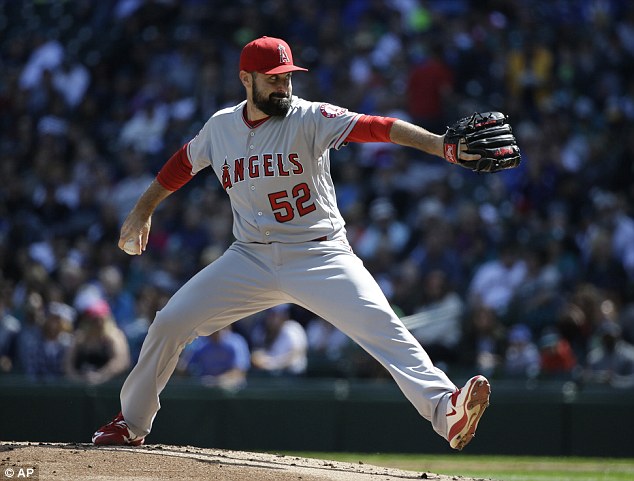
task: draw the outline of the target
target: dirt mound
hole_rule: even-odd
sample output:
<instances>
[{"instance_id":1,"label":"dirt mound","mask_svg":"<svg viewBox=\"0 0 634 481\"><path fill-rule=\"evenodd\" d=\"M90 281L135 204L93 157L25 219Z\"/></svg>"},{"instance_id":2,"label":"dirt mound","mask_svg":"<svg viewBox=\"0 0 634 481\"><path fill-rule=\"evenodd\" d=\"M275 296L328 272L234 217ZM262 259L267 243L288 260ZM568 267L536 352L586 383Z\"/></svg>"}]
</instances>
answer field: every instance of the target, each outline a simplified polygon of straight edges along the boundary
<instances>
[{"instance_id":1,"label":"dirt mound","mask_svg":"<svg viewBox=\"0 0 634 481\"><path fill-rule=\"evenodd\" d=\"M204 449L186 446L152 445L137 447L95 447L90 444L23 443L1 442L0 447L0 480L19 479L78 481L120 481L190 480L203 481L211 480L218 481L328 481L401 481L407 479L431 479L441 481L456 480L456 476L446 476L429 473L399 470L358 463L348 463L283 455L212 449ZM471 481L467 478L458 477L462 481Z\"/></svg>"}]
</instances>

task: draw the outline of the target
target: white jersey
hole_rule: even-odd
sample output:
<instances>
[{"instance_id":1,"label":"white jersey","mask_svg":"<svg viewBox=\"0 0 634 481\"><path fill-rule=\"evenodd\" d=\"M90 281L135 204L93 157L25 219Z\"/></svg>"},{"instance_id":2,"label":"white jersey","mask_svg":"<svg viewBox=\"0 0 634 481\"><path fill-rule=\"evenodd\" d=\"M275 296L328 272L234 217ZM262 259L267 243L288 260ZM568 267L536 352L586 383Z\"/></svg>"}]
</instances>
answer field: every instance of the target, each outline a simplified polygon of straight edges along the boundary
<instances>
[{"instance_id":1,"label":"white jersey","mask_svg":"<svg viewBox=\"0 0 634 481\"><path fill-rule=\"evenodd\" d=\"M243 114L246 100L233 107L218 111L206 123L196 137L189 142L187 151L193 174L210 165L230 198L234 217L233 234L238 241L265 243L275 242L294 243L313 240L324 237L329 239L345 237L344 221L337 207L335 191L330 172L329 149L341 147L361 115L332 105L307 101L294 96L288 113L283 117L270 117L253 128L246 122Z\"/></svg>"}]
</instances>

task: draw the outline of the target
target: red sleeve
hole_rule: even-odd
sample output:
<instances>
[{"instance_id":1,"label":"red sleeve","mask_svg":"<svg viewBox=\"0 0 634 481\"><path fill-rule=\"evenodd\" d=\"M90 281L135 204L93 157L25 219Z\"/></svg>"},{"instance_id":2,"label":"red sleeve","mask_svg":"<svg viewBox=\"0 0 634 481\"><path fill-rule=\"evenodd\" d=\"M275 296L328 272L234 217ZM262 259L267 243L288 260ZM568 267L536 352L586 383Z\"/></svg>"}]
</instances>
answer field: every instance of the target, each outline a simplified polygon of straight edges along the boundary
<instances>
[{"instance_id":1,"label":"red sleeve","mask_svg":"<svg viewBox=\"0 0 634 481\"><path fill-rule=\"evenodd\" d=\"M171 191L176 191L193 178L192 172L192 166L188 158L187 151L187 143L166 162L157 175L156 180L165 188Z\"/></svg>"},{"instance_id":2,"label":"red sleeve","mask_svg":"<svg viewBox=\"0 0 634 481\"><path fill-rule=\"evenodd\" d=\"M393 123L398 119L388 117L365 115L361 115L350 133L346 139L346 142L355 142L359 143L370 142L391 142L390 133Z\"/></svg>"}]
</instances>

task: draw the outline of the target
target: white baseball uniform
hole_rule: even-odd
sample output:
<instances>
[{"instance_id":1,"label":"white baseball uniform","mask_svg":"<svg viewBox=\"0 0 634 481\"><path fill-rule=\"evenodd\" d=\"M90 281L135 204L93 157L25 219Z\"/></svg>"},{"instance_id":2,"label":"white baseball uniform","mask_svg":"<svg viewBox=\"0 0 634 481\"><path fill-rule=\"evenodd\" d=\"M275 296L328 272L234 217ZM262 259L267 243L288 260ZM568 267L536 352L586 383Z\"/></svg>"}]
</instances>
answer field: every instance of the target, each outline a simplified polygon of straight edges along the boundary
<instances>
[{"instance_id":1,"label":"white baseball uniform","mask_svg":"<svg viewBox=\"0 0 634 481\"><path fill-rule=\"evenodd\" d=\"M406 397L442 437L447 438L446 406L450 396L457 388L442 371L435 367L419 343L402 324L376 282L349 246L342 217L337 207L334 185L330 173L329 149L342 147L360 115L328 104L309 102L293 96L290 111L283 117L270 117L254 127L245 121L243 114L245 103L219 111L209 119L197 136L188 143L187 151L193 174L211 166L229 196L234 216L233 231L236 240L222 256L203 269L178 290L156 317L149 330L138 361L125 383L121 393L122 413L132 431L141 437L148 434L160 405L159 396L172 374L184 346L198 336L207 335L242 318L282 303L295 303L330 322L356 342L388 370Z\"/></svg>"}]
</instances>

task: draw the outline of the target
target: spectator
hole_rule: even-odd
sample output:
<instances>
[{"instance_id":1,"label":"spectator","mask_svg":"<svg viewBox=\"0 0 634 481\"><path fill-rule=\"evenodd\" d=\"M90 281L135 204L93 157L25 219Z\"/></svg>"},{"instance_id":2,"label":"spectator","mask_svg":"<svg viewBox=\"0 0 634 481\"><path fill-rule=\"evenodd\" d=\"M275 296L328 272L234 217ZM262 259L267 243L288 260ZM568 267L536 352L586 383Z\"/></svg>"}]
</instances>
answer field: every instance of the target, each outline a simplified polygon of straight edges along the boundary
<instances>
[{"instance_id":1,"label":"spectator","mask_svg":"<svg viewBox=\"0 0 634 481\"><path fill-rule=\"evenodd\" d=\"M206 387L217 387L231 391L239 389L246 385L246 376L250 366L250 354L247 342L241 335L233 332L230 325L222 329L202 338L200 342L196 342L196 347L183 355L184 366L180 368L185 370L189 375L200 380Z\"/></svg>"},{"instance_id":2,"label":"spectator","mask_svg":"<svg viewBox=\"0 0 634 481\"><path fill-rule=\"evenodd\" d=\"M135 311L138 314L134 321L124 326L122 329L128 341L132 364L136 363L144 340L155 315L165 304L169 298L169 292L156 285L146 284L139 291L136 296Z\"/></svg>"},{"instance_id":3,"label":"spectator","mask_svg":"<svg viewBox=\"0 0 634 481\"><path fill-rule=\"evenodd\" d=\"M60 264L56 272L56 278L57 284L62 293L63 299L66 300L75 307L75 302L85 286L89 273L86 266L82 264L80 260L74 257L66 257L60 261Z\"/></svg>"},{"instance_id":4,"label":"spectator","mask_svg":"<svg viewBox=\"0 0 634 481\"><path fill-rule=\"evenodd\" d=\"M458 346L462 336L462 326L464 311L464 303L459 295L450 287L446 274L439 270L432 270L423 278L421 302L415 310L414 315L408 317L413 324L406 323L412 333L419 341L434 363L444 370L451 364L455 364L458 360ZM414 326L420 323L420 327Z\"/></svg>"},{"instance_id":5,"label":"spectator","mask_svg":"<svg viewBox=\"0 0 634 481\"><path fill-rule=\"evenodd\" d=\"M601 215L602 219L612 231L612 251L615 257L619 259L627 273L629 282L634 284L634 218L628 214L627 203L623 195L615 196L609 196Z\"/></svg>"},{"instance_id":6,"label":"spectator","mask_svg":"<svg viewBox=\"0 0 634 481\"><path fill-rule=\"evenodd\" d=\"M253 332L251 341L253 346L251 358L252 366L260 372L276 375L301 375L306 371L308 342L305 330L301 324L290 318L290 304L283 304L267 310L264 320Z\"/></svg>"},{"instance_id":7,"label":"spectator","mask_svg":"<svg viewBox=\"0 0 634 481\"><path fill-rule=\"evenodd\" d=\"M571 305L578 309L578 313L574 313L575 321L579 323L579 330L586 344L586 348L590 341L590 338L605 317L601 311L601 306L606 299L605 293L596 286L590 283L579 283L576 287L570 294L570 301Z\"/></svg>"},{"instance_id":8,"label":"spectator","mask_svg":"<svg viewBox=\"0 0 634 481\"><path fill-rule=\"evenodd\" d=\"M506 376L528 379L534 378L539 374L540 362L540 356L538 348L532 339L532 334L529 328L522 324L515 324L510 328L507 339L508 343L505 351L504 366L504 372Z\"/></svg>"},{"instance_id":9,"label":"spectator","mask_svg":"<svg viewBox=\"0 0 634 481\"><path fill-rule=\"evenodd\" d=\"M612 246L612 237L611 232L603 229L598 229L594 234L591 239L584 268L581 274L583 280L592 285L597 287L602 290L607 292L621 302L625 300L627 295L628 279L627 273L623 265L622 261L615 256Z\"/></svg>"},{"instance_id":10,"label":"spectator","mask_svg":"<svg viewBox=\"0 0 634 481\"><path fill-rule=\"evenodd\" d=\"M145 158L142 153L130 149L126 149L121 153L125 167L125 177L114 185L109 195L108 201L114 205L118 218L118 223L122 222L130 209L132 208L137 198L153 180L153 176L151 176L146 165Z\"/></svg>"},{"instance_id":11,"label":"spectator","mask_svg":"<svg viewBox=\"0 0 634 481\"><path fill-rule=\"evenodd\" d=\"M65 361L65 372L68 379L92 385L104 383L125 372L130 367L130 356L129 347L124 334L117 326L107 302L102 299L94 300L80 313L75 333L75 339L68 352Z\"/></svg>"},{"instance_id":12,"label":"spectator","mask_svg":"<svg viewBox=\"0 0 634 481\"><path fill-rule=\"evenodd\" d=\"M306 326L306 331L308 346L308 363L307 370L310 375L334 376L337 377L349 374L347 354L353 343L346 335L331 324L318 316L309 320Z\"/></svg>"},{"instance_id":13,"label":"spectator","mask_svg":"<svg viewBox=\"0 0 634 481\"><path fill-rule=\"evenodd\" d=\"M101 268L98 273L98 280L96 285L100 296L108 302L113 316L120 328L124 330L134 321L136 317L135 300L133 294L124 287L123 275L120 269L114 265L108 265Z\"/></svg>"},{"instance_id":14,"label":"spectator","mask_svg":"<svg viewBox=\"0 0 634 481\"><path fill-rule=\"evenodd\" d=\"M561 337L557 331L553 329L548 329L542 335L539 340L540 360L540 374L547 378L559 378L570 379L576 376L575 370L578 366L577 359L569 343L566 339Z\"/></svg>"},{"instance_id":15,"label":"spectator","mask_svg":"<svg viewBox=\"0 0 634 481\"><path fill-rule=\"evenodd\" d=\"M547 251L544 247L537 246L527 249L525 256L526 270L525 277L514 292L509 307L509 315L515 322L527 325L536 336L545 328L553 326L556 322L556 317L562 301L559 288L561 276L558 270L549 260Z\"/></svg>"},{"instance_id":16,"label":"spectator","mask_svg":"<svg viewBox=\"0 0 634 481\"><path fill-rule=\"evenodd\" d=\"M21 328L17 340L16 354L19 371L32 380L36 378L38 369L38 363L37 354L41 345L42 335L42 328L45 322L46 316L45 303L42 295L37 292L29 292L26 296L21 314Z\"/></svg>"},{"instance_id":17,"label":"spectator","mask_svg":"<svg viewBox=\"0 0 634 481\"><path fill-rule=\"evenodd\" d=\"M350 339L345 334L323 319L316 316L308 322L306 330L309 352L323 356L328 359L333 360L337 360L342 357L345 349L350 343Z\"/></svg>"},{"instance_id":18,"label":"spectator","mask_svg":"<svg viewBox=\"0 0 634 481\"><path fill-rule=\"evenodd\" d=\"M589 352L586 361L586 367L585 378L587 382L603 384L618 388L629 388L634 387L634 345L628 343L622 339L622 331L620 325L613 321L604 321L599 326L596 333L599 344Z\"/></svg>"},{"instance_id":19,"label":"spectator","mask_svg":"<svg viewBox=\"0 0 634 481\"><path fill-rule=\"evenodd\" d=\"M8 298L9 290L0 280L0 373L6 373L11 372L14 368L16 353L17 339L22 326L19 320L11 314L9 308L10 302Z\"/></svg>"},{"instance_id":20,"label":"spectator","mask_svg":"<svg viewBox=\"0 0 634 481\"><path fill-rule=\"evenodd\" d=\"M148 154L158 154L164 148L164 135L169 123L169 111L167 106L154 97L150 97L141 101L141 106L123 126L120 135L120 146L125 149L129 149Z\"/></svg>"},{"instance_id":21,"label":"spectator","mask_svg":"<svg viewBox=\"0 0 634 481\"><path fill-rule=\"evenodd\" d=\"M359 200L365 197L364 185L362 180L363 172L359 165L352 162L347 162L342 165L338 166L340 178L337 187L337 202L342 214L347 218L348 214L352 215L351 211L358 207Z\"/></svg>"},{"instance_id":22,"label":"spectator","mask_svg":"<svg viewBox=\"0 0 634 481\"><path fill-rule=\"evenodd\" d=\"M36 350L28 355L34 363L28 376L41 381L54 381L64 377L64 363L67 352L72 342L73 325L76 313L72 306L57 302L51 302L48 306L46 318L42 327L39 343L32 345Z\"/></svg>"},{"instance_id":23,"label":"spectator","mask_svg":"<svg viewBox=\"0 0 634 481\"><path fill-rule=\"evenodd\" d=\"M475 307L469 311L461 344L462 363L469 366L477 366L477 370L489 378L498 372L503 362L505 342L505 331L495 311L491 308L481 305Z\"/></svg>"},{"instance_id":24,"label":"spectator","mask_svg":"<svg viewBox=\"0 0 634 481\"><path fill-rule=\"evenodd\" d=\"M551 51L530 32L526 32L524 36L516 47L510 50L506 64L506 73L509 90L512 100L519 103L518 107L524 109L536 118L550 92L554 60Z\"/></svg>"},{"instance_id":25,"label":"spectator","mask_svg":"<svg viewBox=\"0 0 634 481\"><path fill-rule=\"evenodd\" d=\"M189 266L195 267L202 252L210 243L209 229L204 220L204 215L202 210L199 206L193 205L189 205L184 211L181 219L175 233L168 238L168 243L167 247L172 251L180 252L181 262Z\"/></svg>"},{"instance_id":26,"label":"spectator","mask_svg":"<svg viewBox=\"0 0 634 481\"><path fill-rule=\"evenodd\" d=\"M422 230L418 244L409 255L412 260L417 263L421 276L424 277L435 271L441 271L445 273L446 281L451 287L457 291L463 292L466 282L458 254L454 247L453 240L453 229L447 222L440 218L435 218Z\"/></svg>"},{"instance_id":27,"label":"spectator","mask_svg":"<svg viewBox=\"0 0 634 481\"><path fill-rule=\"evenodd\" d=\"M409 112L414 122L420 125L427 125L431 131L442 131L449 122L446 110L447 98L453 93L454 81L454 75L450 65L444 60L444 52L445 44L435 40L430 48L427 56L410 70L407 86L407 95Z\"/></svg>"},{"instance_id":28,"label":"spectator","mask_svg":"<svg viewBox=\"0 0 634 481\"><path fill-rule=\"evenodd\" d=\"M587 322L587 318L584 312L580 307L573 303L567 303L562 308L557 319L556 329L560 336L570 347L577 362L583 362L587 355L588 339L591 329Z\"/></svg>"},{"instance_id":29,"label":"spectator","mask_svg":"<svg viewBox=\"0 0 634 481\"><path fill-rule=\"evenodd\" d=\"M371 203L369 211L369 217L370 221L366 230L361 233L354 248L361 258L370 260L375 258L379 250L385 250L394 255L398 255L405 246L409 238L410 233L408 227L397 218L397 213L391 201L385 198L378 198Z\"/></svg>"},{"instance_id":30,"label":"spectator","mask_svg":"<svg viewBox=\"0 0 634 481\"><path fill-rule=\"evenodd\" d=\"M595 189L592 196L594 212L596 219L588 228L583 244L587 256L591 254L596 237L600 236L602 233L610 238L608 242L611 248L609 251L611 256L624 268L630 281L634 281L634 220L627 212L626 201L622 195L617 195L603 190Z\"/></svg>"},{"instance_id":31,"label":"spectator","mask_svg":"<svg viewBox=\"0 0 634 481\"><path fill-rule=\"evenodd\" d=\"M476 268L485 262L489 254L488 250L493 245L492 232L488 230L481 216L477 205L470 201L465 200L460 202L457 207L453 246L457 260L462 265L461 270L465 276L464 283L468 283L472 278ZM464 294L466 288L459 291Z\"/></svg>"},{"instance_id":32,"label":"spectator","mask_svg":"<svg viewBox=\"0 0 634 481\"><path fill-rule=\"evenodd\" d=\"M476 270L468 289L468 303L472 306L484 305L495 310L498 315L502 317L506 315L509 304L517 289L523 281L526 275L526 265L519 255L518 248L509 242L505 242L500 248L499 257L481 264Z\"/></svg>"}]
</instances>

